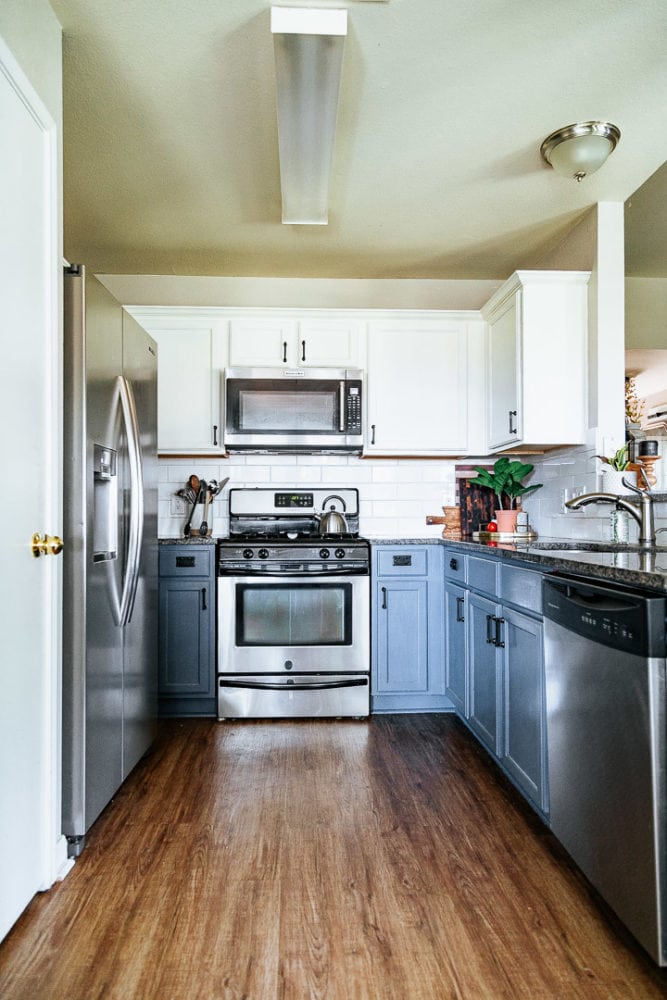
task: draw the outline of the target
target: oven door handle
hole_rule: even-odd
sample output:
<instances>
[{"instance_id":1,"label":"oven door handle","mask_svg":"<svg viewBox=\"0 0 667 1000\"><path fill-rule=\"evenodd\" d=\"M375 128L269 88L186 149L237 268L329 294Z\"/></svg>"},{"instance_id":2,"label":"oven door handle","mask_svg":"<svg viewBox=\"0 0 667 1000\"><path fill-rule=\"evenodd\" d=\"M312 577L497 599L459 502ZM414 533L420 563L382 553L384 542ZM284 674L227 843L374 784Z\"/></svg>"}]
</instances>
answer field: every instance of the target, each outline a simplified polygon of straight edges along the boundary
<instances>
[{"instance_id":1,"label":"oven door handle","mask_svg":"<svg viewBox=\"0 0 667 1000\"><path fill-rule=\"evenodd\" d=\"M350 576L368 576L368 569L361 569L337 568L333 566L324 570L290 572L286 571L272 572L260 570L245 569L241 572L235 571L228 572L220 570L218 574L221 578L244 578L248 577L259 578L276 578L280 579L291 578L309 579L315 577Z\"/></svg>"},{"instance_id":2,"label":"oven door handle","mask_svg":"<svg viewBox=\"0 0 667 1000\"><path fill-rule=\"evenodd\" d=\"M325 689L330 689L368 685L368 678L352 678L344 680L308 682L289 684L284 681L280 682L239 680L226 680L219 677L219 686L224 687L266 690L299 691Z\"/></svg>"}]
</instances>

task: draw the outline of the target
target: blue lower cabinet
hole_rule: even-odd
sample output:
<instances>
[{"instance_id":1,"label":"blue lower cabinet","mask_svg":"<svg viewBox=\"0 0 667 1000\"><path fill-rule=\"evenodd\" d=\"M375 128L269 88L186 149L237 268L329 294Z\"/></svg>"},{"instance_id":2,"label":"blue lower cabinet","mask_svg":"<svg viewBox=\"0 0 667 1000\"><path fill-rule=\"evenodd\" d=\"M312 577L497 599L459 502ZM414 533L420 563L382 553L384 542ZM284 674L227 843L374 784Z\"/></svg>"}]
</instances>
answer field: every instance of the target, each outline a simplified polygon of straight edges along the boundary
<instances>
[{"instance_id":1,"label":"blue lower cabinet","mask_svg":"<svg viewBox=\"0 0 667 1000\"><path fill-rule=\"evenodd\" d=\"M215 570L214 547L187 545L164 545L160 551L159 606L159 706L161 716L216 716L215 688Z\"/></svg>"},{"instance_id":2,"label":"blue lower cabinet","mask_svg":"<svg viewBox=\"0 0 667 1000\"><path fill-rule=\"evenodd\" d=\"M458 585L445 582L444 591L445 657L446 681L445 693L451 701L456 711L465 719L468 715L468 678L467 629L468 606L467 591Z\"/></svg>"},{"instance_id":3,"label":"blue lower cabinet","mask_svg":"<svg viewBox=\"0 0 667 1000\"><path fill-rule=\"evenodd\" d=\"M515 782L532 802L544 813L548 812L548 800L546 782L546 738L543 648L543 625L541 621L515 610L503 607L505 644L504 651L504 730L502 763Z\"/></svg>"},{"instance_id":4,"label":"blue lower cabinet","mask_svg":"<svg viewBox=\"0 0 667 1000\"><path fill-rule=\"evenodd\" d=\"M471 591L468 596L468 643L469 711L467 720L470 727L484 744L498 758L501 752L502 724L502 655L501 639L498 630L501 623L501 606Z\"/></svg>"},{"instance_id":5,"label":"blue lower cabinet","mask_svg":"<svg viewBox=\"0 0 667 1000\"><path fill-rule=\"evenodd\" d=\"M443 549L439 546L401 546L373 546L372 627L372 676L371 707L373 712L413 712L451 709L452 704L445 694L443 606Z\"/></svg>"}]
</instances>

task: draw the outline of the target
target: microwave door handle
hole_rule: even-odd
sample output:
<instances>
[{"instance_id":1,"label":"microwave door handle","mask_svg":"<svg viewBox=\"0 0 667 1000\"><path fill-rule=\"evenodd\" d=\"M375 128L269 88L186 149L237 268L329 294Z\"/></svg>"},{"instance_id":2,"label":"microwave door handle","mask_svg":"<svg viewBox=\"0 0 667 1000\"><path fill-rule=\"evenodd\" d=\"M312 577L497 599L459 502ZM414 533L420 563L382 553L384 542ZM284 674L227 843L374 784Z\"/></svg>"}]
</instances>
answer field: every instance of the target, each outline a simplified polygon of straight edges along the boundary
<instances>
[{"instance_id":1,"label":"microwave door handle","mask_svg":"<svg viewBox=\"0 0 667 1000\"><path fill-rule=\"evenodd\" d=\"M346 430L345 413L345 383L342 379L339 384L339 430L342 434Z\"/></svg>"}]
</instances>

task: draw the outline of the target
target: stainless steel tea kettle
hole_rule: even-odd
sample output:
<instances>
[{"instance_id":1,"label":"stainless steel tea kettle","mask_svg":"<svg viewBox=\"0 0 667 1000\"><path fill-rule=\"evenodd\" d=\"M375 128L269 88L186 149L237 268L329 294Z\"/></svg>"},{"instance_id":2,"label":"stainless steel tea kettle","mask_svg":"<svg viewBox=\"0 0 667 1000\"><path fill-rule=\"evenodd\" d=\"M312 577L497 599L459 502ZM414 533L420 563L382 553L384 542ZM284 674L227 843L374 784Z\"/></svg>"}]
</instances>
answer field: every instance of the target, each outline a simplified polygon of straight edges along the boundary
<instances>
[{"instance_id":1,"label":"stainless steel tea kettle","mask_svg":"<svg viewBox=\"0 0 667 1000\"><path fill-rule=\"evenodd\" d=\"M319 535L342 535L348 533L348 528L347 521L343 513L335 509L333 503L327 511L326 506L331 500L338 500L342 505L344 512L346 508L343 498L338 495L332 494L323 500L322 513L316 513L315 516L319 523Z\"/></svg>"}]
</instances>

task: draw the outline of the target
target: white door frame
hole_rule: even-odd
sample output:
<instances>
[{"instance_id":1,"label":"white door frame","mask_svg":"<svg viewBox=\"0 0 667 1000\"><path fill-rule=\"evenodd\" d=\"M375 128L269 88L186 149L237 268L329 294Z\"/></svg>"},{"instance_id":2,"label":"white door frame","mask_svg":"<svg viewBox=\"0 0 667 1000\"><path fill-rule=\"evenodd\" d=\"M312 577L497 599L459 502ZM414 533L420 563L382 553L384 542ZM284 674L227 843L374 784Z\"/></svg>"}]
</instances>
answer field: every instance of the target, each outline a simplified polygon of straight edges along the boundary
<instances>
[{"instance_id":1,"label":"white door frame","mask_svg":"<svg viewBox=\"0 0 667 1000\"><path fill-rule=\"evenodd\" d=\"M43 235L43 273L37 277L46 284L46 305L42 329L42 345L46 378L48 426L43 427L44 480L43 485L45 524L35 526L36 531L60 534L62 522L62 282L62 252L60 244L60 183L58 126L3 39L0 36L0 72L6 79L43 133L44 175L46 182L45 231ZM62 559L50 557L43 559L43 570L47 575L47 607L37 610L45 619L45 636L41 668L42 680L42 699L39 710L44 737L40 786L42 820L40 842L41 862L38 883L41 890L47 889L68 871L72 863L67 858L67 843L61 832L61 642L62 610ZM26 556L29 543L26 538Z\"/></svg>"}]
</instances>

